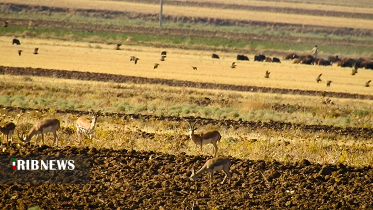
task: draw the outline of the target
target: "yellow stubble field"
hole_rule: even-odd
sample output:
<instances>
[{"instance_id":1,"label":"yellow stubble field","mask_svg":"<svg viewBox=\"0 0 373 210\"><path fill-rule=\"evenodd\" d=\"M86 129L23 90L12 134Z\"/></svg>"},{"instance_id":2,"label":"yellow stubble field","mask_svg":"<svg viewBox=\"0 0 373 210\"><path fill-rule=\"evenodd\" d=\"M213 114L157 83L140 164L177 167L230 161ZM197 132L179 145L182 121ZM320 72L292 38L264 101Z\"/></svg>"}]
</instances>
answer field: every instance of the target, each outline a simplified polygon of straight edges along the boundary
<instances>
[{"instance_id":1,"label":"yellow stubble field","mask_svg":"<svg viewBox=\"0 0 373 210\"><path fill-rule=\"evenodd\" d=\"M367 94L373 94L372 87L364 87L365 82L373 78L373 70L359 69L359 73L354 76L351 75L351 68L343 68L335 66L316 66L293 64L289 61L284 61L280 63L253 62L253 55L248 55L251 61L236 61L236 53L213 52L192 50L173 49L163 49L150 47L125 45L118 51L114 49L114 45L100 44L54 40L32 39L25 38L21 40L21 45L11 45L11 37L0 37L0 66L11 66L69 70L85 71L136 76L154 78L161 78L191 81L243 85L262 86L267 87L325 91ZM166 61L160 61L160 53L164 50L168 52ZM136 65L129 61L131 55L140 58ZM211 59L211 53L218 53L221 59ZM316 77L322 72L322 83L316 83ZM39 47L39 54L34 56L33 51L34 47ZM269 79L263 78L267 70L271 72ZM333 80L331 87L326 87L326 80ZM238 66L234 69L230 68L231 63L235 61ZM161 64L157 69L153 69L154 63ZM21 56L16 52L20 49L24 50ZM196 66L199 70L193 70L191 66Z\"/></svg>"}]
</instances>

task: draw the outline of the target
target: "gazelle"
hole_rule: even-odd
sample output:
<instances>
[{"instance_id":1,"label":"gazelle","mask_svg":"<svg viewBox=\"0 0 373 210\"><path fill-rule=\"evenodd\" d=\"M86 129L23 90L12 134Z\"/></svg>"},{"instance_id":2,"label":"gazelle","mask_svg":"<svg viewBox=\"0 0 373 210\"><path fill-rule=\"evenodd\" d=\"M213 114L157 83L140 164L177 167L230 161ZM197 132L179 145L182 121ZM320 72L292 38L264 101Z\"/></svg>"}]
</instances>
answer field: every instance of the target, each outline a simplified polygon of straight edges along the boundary
<instances>
[{"instance_id":1,"label":"gazelle","mask_svg":"<svg viewBox=\"0 0 373 210\"><path fill-rule=\"evenodd\" d=\"M229 159L221 157L217 157L215 158L209 159L203 166L202 168L195 173L193 167L192 169L192 173L190 177L194 182L198 177L199 177L203 174L202 173L206 171L210 173L211 177L210 186L213 180L213 175L215 171L223 171L225 174L226 175L221 183L223 185L227 177L229 178L229 183L231 179L231 174L229 171L231 166L231 162Z\"/></svg>"},{"instance_id":2,"label":"gazelle","mask_svg":"<svg viewBox=\"0 0 373 210\"><path fill-rule=\"evenodd\" d=\"M58 145L57 140L58 137L57 136L56 132L60 127L60 121L57 119L45 119L38 122L34 125L26 136L22 138L19 135L21 141L29 142L33 136L37 135L37 138L35 144L37 144L40 139L40 135L42 137L43 143L44 145L44 134L48 132L54 133L53 134L54 139L53 144L57 146Z\"/></svg>"},{"instance_id":3,"label":"gazelle","mask_svg":"<svg viewBox=\"0 0 373 210\"><path fill-rule=\"evenodd\" d=\"M92 138L94 131L95 126L97 121L97 119L100 113L100 111L96 112L98 113L93 113L92 111L92 119L90 120L85 117L79 117L76 122L77 132L78 135L84 134L88 135L90 139Z\"/></svg>"},{"instance_id":4,"label":"gazelle","mask_svg":"<svg viewBox=\"0 0 373 210\"><path fill-rule=\"evenodd\" d=\"M211 131L204 134L202 133L198 135L193 133L198 128L195 128L195 124L196 123L192 124L188 121L189 127L189 131L191 140L198 146L199 145L202 151L202 146L205 144L209 144L209 143L213 144L214 148L214 156L215 158L218 150L217 143L219 140L220 142L221 137L220 133L217 131Z\"/></svg>"},{"instance_id":5,"label":"gazelle","mask_svg":"<svg viewBox=\"0 0 373 210\"><path fill-rule=\"evenodd\" d=\"M6 135L6 137L7 143L10 135L11 141L13 141L13 135L16 125L12 122L8 123L3 127L0 127L1 134L2 132L5 138Z\"/></svg>"}]
</instances>

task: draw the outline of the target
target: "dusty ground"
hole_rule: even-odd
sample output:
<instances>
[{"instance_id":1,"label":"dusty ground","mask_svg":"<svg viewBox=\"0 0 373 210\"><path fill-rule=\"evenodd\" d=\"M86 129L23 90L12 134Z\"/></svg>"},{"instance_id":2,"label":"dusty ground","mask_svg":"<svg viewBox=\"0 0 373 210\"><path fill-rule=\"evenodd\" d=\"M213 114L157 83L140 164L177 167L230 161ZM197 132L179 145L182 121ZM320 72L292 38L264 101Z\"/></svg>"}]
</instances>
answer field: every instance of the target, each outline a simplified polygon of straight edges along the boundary
<instances>
[{"instance_id":1,"label":"dusty ground","mask_svg":"<svg viewBox=\"0 0 373 210\"><path fill-rule=\"evenodd\" d=\"M216 173L215 180L210 188L207 174L195 182L188 179L192 167L199 169L208 157L174 156L149 152L140 152L123 150L119 151L108 149L99 150L86 148L74 148L66 147L57 150L46 146L39 148L27 145L18 148L14 145L1 145L8 148L2 155L17 155L26 153L32 155L54 155L57 151L61 154L87 154L91 156L93 163L91 171L91 183L83 185L58 184L30 185L0 185L0 209L23 209L37 205L44 209L86 209L90 208L113 209L190 209L193 202L202 209L367 209L373 208L373 200L371 199L373 182L373 171L372 167L354 168L342 165L324 165L312 164L305 160L299 163L283 164L276 162L270 162L233 159L231 170L233 175L231 183L219 184L223 177L221 173Z\"/></svg>"}]
</instances>

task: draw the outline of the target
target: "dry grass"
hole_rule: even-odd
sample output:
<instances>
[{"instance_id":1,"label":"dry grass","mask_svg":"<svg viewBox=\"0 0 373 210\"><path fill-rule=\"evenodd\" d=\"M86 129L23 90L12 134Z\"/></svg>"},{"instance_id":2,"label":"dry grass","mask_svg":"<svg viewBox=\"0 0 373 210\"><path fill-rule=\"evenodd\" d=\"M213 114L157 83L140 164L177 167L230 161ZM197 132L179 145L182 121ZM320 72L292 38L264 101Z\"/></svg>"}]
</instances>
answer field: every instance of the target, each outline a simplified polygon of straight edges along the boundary
<instances>
[{"instance_id":1,"label":"dry grass","mask_svg":"<svg viewBox=\"0 0 373 210\"><path fill-rule=\"evenodd\" d=\"M372 149L373 145L365 140L358 140L348 137L343 137L336 135L332 139L326 134L321 132L311 133L306 133L296 130L288 130L279 132L263 129L253 130L243 127L237 129L229 128L221 128L215 125L201 126L197 131L197 133L212 129L217 129L222 134L223 138L218 144L219 148L218 155L231 156L243 159L290 162L300 161L306 159L314 163L327 164L336 164L341 163L353 166L368 166L372 164L373 156ZM202 151L195 146L193 142L189 140L187 127L186 123L169 121L151 121L135 120L131 119L127 120L115 117L99 117L98 124L93 139L84 138L81 144L75 132L74 122L78 116L67 114L63 115L54 113L53 111L44 113L31 111L26 113L17 123L17 125L26 125L30 124L29 127L40 119L48 117L55 117L60 119L62 128L58 133L60 146L84 146L100 148L109 148L152 151L174 154L180 154L184 152L188 155L212 155L212 145L205 145ZM46 144L51 146L53 138L51 134L46 134ZM20 142L16 136L14 142ZM8 113L5 114L14 115L18 113ZM6 149L5 144L1 148ZM33 144L35 139L31 139Z\"/></svg>"},{"instance_id":2,"label":"dry grass","mask_svg":"<svg viewBox=\"0 0 373 210\"><path fill-rule=\"evenodd\" d=\"M197 17L210 18L216 18L236 20L258 21L273 22L278 22L292 24L301 24L331 27L342 27L366 29L373 29L373 20L357 19L352 19L340 17L323 17L307 15L288 14L257 11L250 11L226 9L212 8L195 7L164 5L164 15ZM28 2L29 5L37 5L83 9L94 9L109 10L129 12L139 12L157 14L159 11L159 6L157 5L138 3L110 1L103 1L81 0L77 1L69 0L48 2L41 0L33 0ZM25 3L19 0L14 1L6 0L1 1L5 3Z\"/></svg>"},{"instance_id":3,"label":"dry grass","mask_svg":"<svg viewBox=\"0 0 373 210\"><path fill-rule=\"evenodd\" d=\"M260 86L295 89L314 90L367 94L372 94L371 88L364 87L365 82L373 77L373 70L359 70L358 75L352 76L350 68L314 66L292 64L286 61L281 64L271 63L253 62L253 55L250 55L251 62L236 62L238 66L234 69L230 69L230 64L236 60L235 54L219 53L222 59L210 59L210 52L174 49L164 49L135 46L123 46L121 51L114 50L114 45L99 44L100 49L90 48L86 43L31 39L21 39L22 46L9 45L9 37L0 37L0 58L5 58L0 63L5 66L34 67L95 72L170 79L217 83ZM168 50L168 55L165 62L159 61L161 50ZM129 61L131 55L141 58L137 65ZM316 76L323 72L322 83L316 83ZM38 56L32 54L34 47L40 47ZM270 79L264 78L266 69L271 72ZM326 87L326 80L333 80L331 87ZM23 56L18 56L17 49L23 49ZM160 63L159 69L153 69L154 63ZM197 66L198 70L194 71L191 66Z\"/></svg>"}]
</instances>

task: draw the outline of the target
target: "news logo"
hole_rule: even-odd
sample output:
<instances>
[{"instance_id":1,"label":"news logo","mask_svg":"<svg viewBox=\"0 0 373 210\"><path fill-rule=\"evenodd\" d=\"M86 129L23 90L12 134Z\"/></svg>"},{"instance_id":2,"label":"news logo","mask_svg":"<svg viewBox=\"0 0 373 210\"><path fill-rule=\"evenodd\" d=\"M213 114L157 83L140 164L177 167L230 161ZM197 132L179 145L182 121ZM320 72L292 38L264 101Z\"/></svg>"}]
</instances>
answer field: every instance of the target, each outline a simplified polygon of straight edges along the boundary
<instances>
[{"instance_id":1,"label":"news logo","mask_svg":"<svg viewBox=\"0 0 373 210\"><path fill-rule=\"evenodd\" d=\"M56 156L40 155L18 156L0 155L0 184L44 184L48 183L65 184L86 184L90 182L90 171L92 167L91 156L82 154L76 155L69 155L59 154Z\"/></svg>"},{"instance_id":2,"label":"news logo","mask_svg":"<svg viewBox=\"0 0 373 210\"><path fill-rule=\"evenodd\" d=\"M58 159L42 160L37 160L33 159L29 160L24 160L20 159L12 158L12 169L15 170L33 170L31 171L38 170L74 170L75 168L74 160L62 160Z\"/></svg>"}]
</instances>

